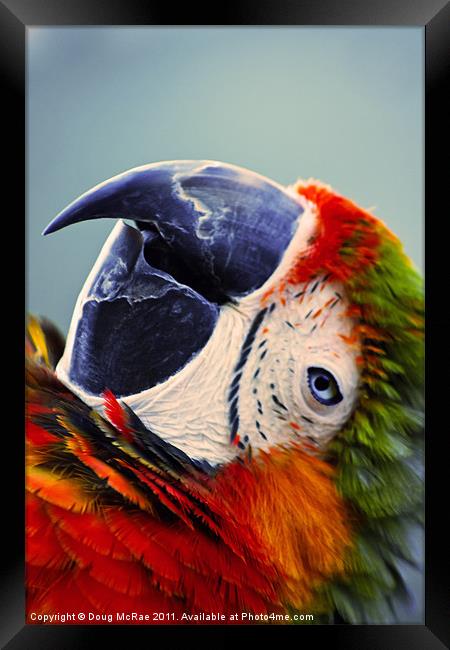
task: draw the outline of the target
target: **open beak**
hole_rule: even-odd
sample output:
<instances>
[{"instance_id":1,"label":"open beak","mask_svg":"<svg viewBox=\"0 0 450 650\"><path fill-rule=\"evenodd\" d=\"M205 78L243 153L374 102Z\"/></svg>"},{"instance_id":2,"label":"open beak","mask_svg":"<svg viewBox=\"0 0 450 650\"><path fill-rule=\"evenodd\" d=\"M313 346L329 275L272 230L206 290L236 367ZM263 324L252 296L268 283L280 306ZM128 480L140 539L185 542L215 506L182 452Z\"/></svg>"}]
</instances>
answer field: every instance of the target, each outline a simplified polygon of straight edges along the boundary
<instances>
[{"instance_id":1,"label":"open beak","mask_svg":"<svg viewBox=\"0 0 450 650\"><path fill-rule=\"evenodd\" d=\"M174 161L148 165L134 169L102 183L75 200L52 221L43 233L48 234L75 223L98 218L128 219L135 221L136 229L119 222L108 240L80 295L73 318L64 359L69 379L91 394L99 394L107 387L120 396L133 394L163 381L183 367L205 344L214 329L220 304L248 295L263 285L277 268L298 226L303 209L299 201L281 186L255 173L235 166L209 161Z\"/></svg>"}]
</instances>

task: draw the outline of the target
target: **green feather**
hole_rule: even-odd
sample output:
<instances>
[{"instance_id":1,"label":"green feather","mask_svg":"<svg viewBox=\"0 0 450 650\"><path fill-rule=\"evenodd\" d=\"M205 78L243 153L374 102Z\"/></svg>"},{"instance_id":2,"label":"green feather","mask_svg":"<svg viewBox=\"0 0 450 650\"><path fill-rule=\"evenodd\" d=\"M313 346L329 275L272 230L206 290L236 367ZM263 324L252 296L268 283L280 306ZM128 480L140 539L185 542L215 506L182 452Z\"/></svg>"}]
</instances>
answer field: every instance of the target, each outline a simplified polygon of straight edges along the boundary
<instances>
[{"instance_id":1,"label":"green feather","mask_svg":"<svg viewBox=\"0 0 450 650\"><path fill-rule=\"evenodd\" d=\"M353 276L345 287L351 303L358 305L362 313L362 323L372 327L382 334L376 341L366 340L362 342L375 348L370 359L365 358L358 406L343 430L330 446L330 455L337 468L337 488L350 505L357 522L357 538L346 559L346 574L321 590L317 596L335 608L346 621L353 623L385 621L392 617L392 600L406 594L398 566L400 561L415 562L407 541L407 531L413 522L422 520L423 482L420 472L423 422L423 376L424 372L423 317L423 285L421 277L404 254L399 242L384 230L384 226L379 223L381 242L376 263Z\"/></svg>"}]
</instances>

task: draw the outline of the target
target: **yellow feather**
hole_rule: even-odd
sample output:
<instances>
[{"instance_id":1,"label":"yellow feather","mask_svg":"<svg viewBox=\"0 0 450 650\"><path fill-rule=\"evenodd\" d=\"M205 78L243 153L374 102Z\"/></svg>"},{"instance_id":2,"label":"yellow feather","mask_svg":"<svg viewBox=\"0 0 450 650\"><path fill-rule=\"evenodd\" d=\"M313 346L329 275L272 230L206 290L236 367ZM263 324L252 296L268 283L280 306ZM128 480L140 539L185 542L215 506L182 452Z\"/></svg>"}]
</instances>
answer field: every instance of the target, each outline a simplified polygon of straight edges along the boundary
<instances>
[{"instance_id":1,"label":"yellow feather","mask_svg":"<svg viewBox=\"0 0 450 650\"><path fill-rule=\"evenodd\" d=\"M49 359L49 355L44 333L38 320L34 316L30 315L28 319L27 328L28 333L34 346L36 350L36 357L41 357L47 367L49 368L51 367Z\"/></svg>"}]
</instances>

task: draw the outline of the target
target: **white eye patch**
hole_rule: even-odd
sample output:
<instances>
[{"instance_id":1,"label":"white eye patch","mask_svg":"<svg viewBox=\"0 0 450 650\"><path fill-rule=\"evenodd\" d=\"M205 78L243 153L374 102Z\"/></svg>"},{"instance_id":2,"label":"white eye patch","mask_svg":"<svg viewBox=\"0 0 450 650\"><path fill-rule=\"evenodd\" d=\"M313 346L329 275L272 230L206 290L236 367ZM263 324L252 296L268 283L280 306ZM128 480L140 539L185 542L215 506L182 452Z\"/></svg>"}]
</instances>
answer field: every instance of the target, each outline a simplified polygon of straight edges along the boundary
<instances>
[{"instance_id":1,"label":"white eye patch","mask_svg":"<svg viewBox=\"0 0 450 650\"><path fill-rule=\"evenodd\" d=\"M341 283L330 282L326 276L321 276L304 285L288 287L283 294L283 301L276 293L270 297L269 308L259 330L245 366L240 384L241 395L249 395L240 400L240 428L247 436L252 447L265 448L297 438L305 438L321 447L337 433L350 415L355 405L358 393L359 371L356 361L361 345L351 336L355 322L347 315L348 304Z\"/></svg>"}]
</instances>

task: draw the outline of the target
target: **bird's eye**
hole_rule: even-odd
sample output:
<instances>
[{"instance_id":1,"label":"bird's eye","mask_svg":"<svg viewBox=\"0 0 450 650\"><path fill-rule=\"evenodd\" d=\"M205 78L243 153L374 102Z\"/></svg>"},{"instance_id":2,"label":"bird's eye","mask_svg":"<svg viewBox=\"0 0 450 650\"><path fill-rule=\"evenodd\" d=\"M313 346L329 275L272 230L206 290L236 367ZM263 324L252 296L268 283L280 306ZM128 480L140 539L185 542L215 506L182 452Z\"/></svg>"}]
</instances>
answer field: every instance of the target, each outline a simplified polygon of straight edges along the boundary
<instances>
[{"instance_id":1,"label":"bird's eye","mask_svg":"<svg viewBox=\"0 0 450 650\"><path fill-rule=\"evenodd\" d=\"M334 405L340 402L343 398L336 380L330 372L320 367L309 367L307 371L308 375L308 383L309 389L313 397L319 402L325 405Z\"/></svg>"}]
</instances>

